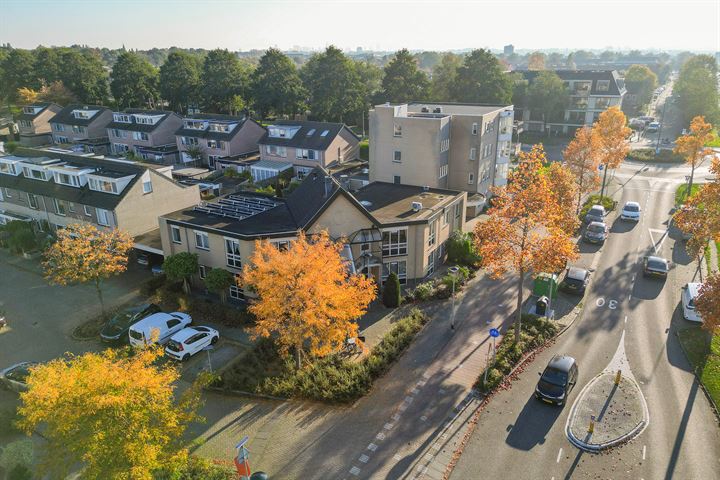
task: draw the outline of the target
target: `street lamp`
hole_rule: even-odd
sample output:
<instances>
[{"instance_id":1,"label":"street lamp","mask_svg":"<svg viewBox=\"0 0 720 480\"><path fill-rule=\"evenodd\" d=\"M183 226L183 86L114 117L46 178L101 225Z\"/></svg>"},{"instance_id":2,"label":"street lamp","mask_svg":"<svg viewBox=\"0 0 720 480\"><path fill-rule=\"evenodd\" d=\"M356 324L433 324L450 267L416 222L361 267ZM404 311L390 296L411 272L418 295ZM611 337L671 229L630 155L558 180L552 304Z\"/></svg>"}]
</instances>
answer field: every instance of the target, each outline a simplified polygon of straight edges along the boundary
<instances>
[{"instance_id":1,"label":"street lamp","mask_svg":"<svg viewBox=\"0 0 720 480\"><path fill-rule=\"evenodd\" d=\"M459 271L459 267L453 266L448 269L452 276L452 301L451 324L451 330L454 330L455 326L454 324L455 316L455 288L456 276Z\"/></svg>"}]
</instances>

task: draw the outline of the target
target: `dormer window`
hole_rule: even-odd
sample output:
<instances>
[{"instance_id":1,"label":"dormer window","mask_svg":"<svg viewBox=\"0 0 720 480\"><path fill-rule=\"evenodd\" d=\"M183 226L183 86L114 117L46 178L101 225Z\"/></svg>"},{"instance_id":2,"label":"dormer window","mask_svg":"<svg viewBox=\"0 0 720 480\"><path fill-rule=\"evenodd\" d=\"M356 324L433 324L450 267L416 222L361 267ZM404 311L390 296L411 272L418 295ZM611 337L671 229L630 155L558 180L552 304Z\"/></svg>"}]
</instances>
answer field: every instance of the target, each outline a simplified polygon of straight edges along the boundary
<instances>
[{"instance_id":1,"label":"dormer window","mask_svg":"<svg viewBox=\"0 0 720 480\"><path fill-rule=\"evenodd\" d=\"M118 122L127 123L131 123L131 119L130 115L124 114L117 114L117 113L113 115L114 121Z\"/></svg>"},{"instance_id":2,"label":"dormer window","mask_svg":"<svg viewBox=\"0 0 720 480\"><path fill-rule=\"evenodd\" d=\"M199 130L205 130L206 126L206 122L198 120L185 120L184 123L185 128Z\"/></svg>"},{"instance_id":3,"label":"dormer window","mask_svg":"<svg viewBox=\"0 0 720 480\"><path fill-rule=\"evenodd\" d=\"M134 115L135 121L137 124L150 125L154 125L157 121L159 117L147 116L138 115Z\"/></svg>"},{"instance_id":4,"label":"dormer window","mask_svg":"<svg viewBox=\"0 0 720 480\"><path fill-rule=\"evenodd\" d=\"M610 85L610 81L608 80L598 80L596 85L597 87L597 91L601 92L605 92L609 91Z\"/></svg>"},{"instance_id":5,"label":"dormer window","mask_svg":"<svg viewBox=\"0 0 720 480\"><path fill-rule=\"evenodd\" d=\"M21 169L19 165L17 165L17 161L5 161L5 159L0 158L0 174L13 175L15 176L20 174Z\"/></svg>"},{"instance_id":6,"label":"dormer window","mask_svg":"<svg viewBox=\"0 0 720 480\"><path fill-rule=\"evenodd\" d=\"M70 175L63 173L55 172L54 175L55 182L61 184L70 186L79 187L80 186L80 182L78 177L74 175Z\"/></svg>"},{"instance_id":7,"label":"dormer window","mask_svg":"<svg viewBox=\"0 0 720 480\"><path fill-rule=\"evenodd\" d=\"M89 182L89 186L91 190L108 193L113 193L117 194L118 192L117 184L115 182L97 179L95 178L90 178Z\"/></svg>"},{"instance_id":8,"label":"dormer window","mask_svg":"<svg viewBox=\"0 0 720 480\"><path fill-rule=\"evenodd\" d=\"M228 124L212 123L209 124L209 129L210 131L219 132L229 132L230 130L230 125Z\"/></svg>"},{"instance_id":9,"label":"dormer window","mask_svg":"<svg viewBox=\"0 0 720 480\"><path fill-rule=\"evenodd\" d=\"M42 107L29 106L25 106L24 108L23 106L23 113L33 115L37 114L41 109L42 111Z\"/></svg>"},{"instance_id":10,"label":"dormer window","mask_svg":"<svg viewBox=\"0 0 720 480\"><path fill-rule=\"evenodd\" d=\"M28 167L23 167L23 173L26 178L30 178L40 180L47 181L48 179L47 173L43 170L32 169Z\"/></svg>"},{"instance_id":11,"label":"dormer window","mask_svg":"<svg viewBox=\"0 0 720 480\"><path fill-rule=\"evenodd\" d=\"M95 109L94 111L88 110L74 110L72 113L75 119L89 119L93 117L97 112Z\"/></svg>"},{"instance_id":12,"label":"dormer window","mask_svg":"<svg viewBox=\"0 0 720 480\"><path fill-rule=\"evenodd\" d=\"M300 130L300 126L268 126L268 136L272 138L283 138L292 139L296 133Z\"/></svg>"},{"instance_id":13,"label":"dormer window","mask_svg":"<svg viewBox=\"0 0 720 480\"><path fill-rule=\"evenodd\" d=\"M312 128L314 129L310 129L307 133L306 136L308 136L308 137L313 135L316 131L316 129Z\"/></svg>"}]
</instances>

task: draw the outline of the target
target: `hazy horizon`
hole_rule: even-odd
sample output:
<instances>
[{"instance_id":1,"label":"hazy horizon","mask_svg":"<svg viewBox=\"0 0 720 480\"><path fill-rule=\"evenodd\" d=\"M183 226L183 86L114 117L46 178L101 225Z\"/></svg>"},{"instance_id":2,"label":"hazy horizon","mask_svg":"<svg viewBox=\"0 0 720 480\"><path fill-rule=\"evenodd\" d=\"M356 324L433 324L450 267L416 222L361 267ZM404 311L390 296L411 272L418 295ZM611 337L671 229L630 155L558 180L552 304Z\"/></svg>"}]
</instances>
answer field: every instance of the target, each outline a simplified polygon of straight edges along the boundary
<instances>
[{"instance_id":1,"label":"hazy horizon","mask_svg":"<svg viewBox=\"0 0 720 480\"><path fill-rule=\"evenodd\" d=\"M478 2L453 0L444 2L399 0L387 1L327 0L247 0L208 0L201 2L186 0L3 0L3 18L0 22L0 42L20 48L34 48L39 45L51 46L86 45L97 47L139 49L178 47L183 48L224 48L241 51L278 47L283 50L319 50L331 44L346 50L394 51L400 49L446 51L485 47L499 51L505 44L514 44L516 51L549 50L619 50L720 52L720 0L669 1L665 0L604 0L554 0L545 2L516 0Z\"/></svg>"}]
</instances>

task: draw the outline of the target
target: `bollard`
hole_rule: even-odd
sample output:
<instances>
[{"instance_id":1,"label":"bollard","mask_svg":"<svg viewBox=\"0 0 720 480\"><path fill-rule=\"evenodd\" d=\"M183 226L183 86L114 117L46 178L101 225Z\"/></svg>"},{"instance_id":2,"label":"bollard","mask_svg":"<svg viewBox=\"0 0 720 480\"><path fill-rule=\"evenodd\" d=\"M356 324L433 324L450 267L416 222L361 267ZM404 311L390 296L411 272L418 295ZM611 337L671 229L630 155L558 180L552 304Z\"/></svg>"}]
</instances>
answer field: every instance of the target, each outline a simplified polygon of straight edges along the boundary
<instances>
[{"instance_id":1,"label":"bollard","mask_svg":"<svg viewBox=\"0 0 720 480\"><path fill-rule=\"evenodd\" d=\"M615 377L615 382L614 382L616 386L619 385L619 384L621 380L621 370L618 370Z\"/></svg>"},{"instance_id":2,"label":"bollard","mask_svg":"<svg viewBox=\"0 0 720 480\"><path fill-rule=\"evenodd\" d=\"M595 415L591 415L590 422L588 429L588 433L592 434L594 430L595 419Z\"/></svg>"}]
</instances>

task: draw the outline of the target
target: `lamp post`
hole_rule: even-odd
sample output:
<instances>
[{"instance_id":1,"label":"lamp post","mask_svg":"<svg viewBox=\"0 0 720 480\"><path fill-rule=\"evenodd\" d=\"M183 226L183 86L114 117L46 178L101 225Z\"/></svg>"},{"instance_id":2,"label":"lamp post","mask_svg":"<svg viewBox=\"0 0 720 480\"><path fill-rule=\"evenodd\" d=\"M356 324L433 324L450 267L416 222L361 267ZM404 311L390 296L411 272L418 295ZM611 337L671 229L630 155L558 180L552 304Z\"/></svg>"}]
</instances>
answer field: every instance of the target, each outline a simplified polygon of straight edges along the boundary
<instances>
[{"instance_id":1,"label":"lamp post","mask_svg":"<svg viewBox=\"0 0 720 480\"><path fill-rule=\"evenodd\" d=\"M460 269L456 266L453 266L448 269L452 276L452 294L451 292L452 300L451 325L451 330L455 330L455 323L454 325L455 317L455 288L456 276Z\"/></svg>"}]
</instances>

